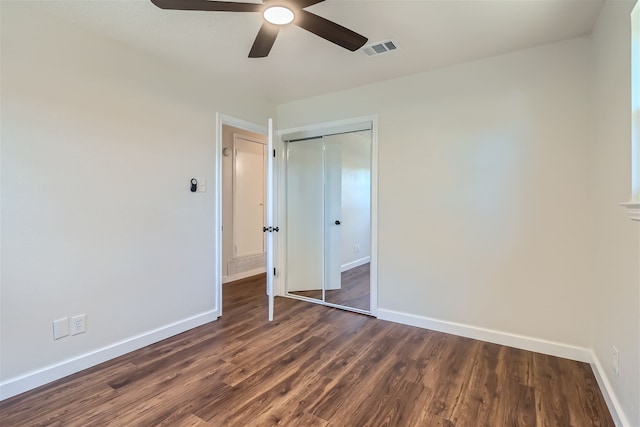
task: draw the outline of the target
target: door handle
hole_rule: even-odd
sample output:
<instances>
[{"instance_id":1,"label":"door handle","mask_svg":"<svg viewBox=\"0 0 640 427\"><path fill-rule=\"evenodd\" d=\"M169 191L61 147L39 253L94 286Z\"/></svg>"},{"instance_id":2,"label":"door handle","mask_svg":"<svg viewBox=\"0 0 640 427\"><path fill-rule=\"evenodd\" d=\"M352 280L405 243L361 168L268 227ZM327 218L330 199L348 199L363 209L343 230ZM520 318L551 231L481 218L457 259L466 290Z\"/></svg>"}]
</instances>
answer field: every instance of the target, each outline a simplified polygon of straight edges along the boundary
<instances>
[{"instance_id":1,"label":"door handle","mask_svg":"<svg viewBox=\"0 0 640 427\"><path fill-rule=\"evenodd\" d=\"M341 223L341 221L340 220L336 220L335 223L336 225L340 225Z\"/></svg>"}]
</instances>

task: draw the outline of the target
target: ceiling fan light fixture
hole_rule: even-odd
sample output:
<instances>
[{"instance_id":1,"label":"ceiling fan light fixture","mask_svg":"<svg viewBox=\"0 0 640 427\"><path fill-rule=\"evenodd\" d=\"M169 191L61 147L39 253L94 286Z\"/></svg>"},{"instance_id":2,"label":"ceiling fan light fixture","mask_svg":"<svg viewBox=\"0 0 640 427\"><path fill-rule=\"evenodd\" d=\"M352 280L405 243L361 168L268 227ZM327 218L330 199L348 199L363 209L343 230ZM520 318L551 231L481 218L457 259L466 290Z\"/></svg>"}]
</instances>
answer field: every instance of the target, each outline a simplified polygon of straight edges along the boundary
<instances>
[{"instance_id":1,"label":"ceiling fan light fixture","mask_svg":"<svg viewBox=\"0 0 640 427\"><path fill-rule=\"evenodd\" d=\"M285 25L291 23L294 19L295 15L291 9L281 6L268 7L268 8L264 10L263 15L265 20L273 24L278 25Z\"/></svg>"}]
</instances>

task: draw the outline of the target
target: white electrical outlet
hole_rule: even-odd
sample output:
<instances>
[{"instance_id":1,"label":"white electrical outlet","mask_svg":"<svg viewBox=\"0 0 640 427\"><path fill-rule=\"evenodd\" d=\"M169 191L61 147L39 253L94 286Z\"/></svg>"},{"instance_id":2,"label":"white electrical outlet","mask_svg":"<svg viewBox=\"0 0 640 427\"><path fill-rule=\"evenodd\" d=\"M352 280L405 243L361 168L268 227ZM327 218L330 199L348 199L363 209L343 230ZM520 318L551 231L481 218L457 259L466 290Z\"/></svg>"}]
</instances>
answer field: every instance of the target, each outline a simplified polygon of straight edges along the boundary
<instances>
[{"instance_id":1,"label":"white electrical outlet","mask_svg":"<svg viewBox=\"0 0 640 427\"><path fill-rule=\"evenodd\" d=\"M74 316L71 319L71 335L75 335L86 332L86 317L85 313L80 315Z\"/></svg>"},{"instance_id":2,"label":"white electrical outlet","mask_svg":"<svg viewBox=\"0 0 640 427\"><path fill-rule=\"evenodd\" d=\"M613 345L612 356L612 367L616 375L619 375L619 353L618 349L614 346Z\"/></svg>"},{"instance_id":3,"label":"white electrical outlet","mask_svg":"<svg viewBox=\"0 0 640 427\"><path fill-rule=\"evenodd\" d=\"M197 191L200 192L206 192L206 180L202 179L197 179L198 184Z\"/></svg>"},{"instance_id":4,"label":"white electrical outlet","mask_svg":"<svg viewBox=\"0 0 640 427\"><path fill-rule=\"evenodd\" d=\"M57 340L61 338L69 335L69 317L64 318L53 321L53 330L54 340Z\"/></svg>"}]
</instances>

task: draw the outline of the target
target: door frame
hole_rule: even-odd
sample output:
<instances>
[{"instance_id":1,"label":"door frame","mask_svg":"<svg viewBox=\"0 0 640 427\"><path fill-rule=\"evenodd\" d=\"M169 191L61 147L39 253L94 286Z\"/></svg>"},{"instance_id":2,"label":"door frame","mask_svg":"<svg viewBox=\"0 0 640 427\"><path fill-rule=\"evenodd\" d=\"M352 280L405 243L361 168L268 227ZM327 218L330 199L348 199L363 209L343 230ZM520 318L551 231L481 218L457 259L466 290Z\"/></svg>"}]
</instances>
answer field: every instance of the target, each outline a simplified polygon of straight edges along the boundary
<instances>
[{"instance_id":1,"label":"door frame","mask_svg":"<svg viewBox=\"0 0 640 427\"><path fill-rule=\"evenodd\" d=\"M222 224L222 151L222 126L226 125L267 136L268 134L268 126L264 126L232 116L216 112L216 133L214 157L214 228L215 232L214 237L214 277L215 295L218 317L222 316ZM277 166L274 162L274 174L277 170ZM274 257L278 252L274 249ZM276 211L278 206L273 206Z\"/></svg>"},{"instance_id":2,"label":"door frame","mask_svg":"<svg viewBox=\"0 0 640 427\"><path fill-rule=\"evenodd\" d=\"M274 138L274 145L281 154L278 158L283 166L279 168L279 172L275 174L278 169L274 169L274 180L278 181L276 187L285 189L286 175L286 155L284 147L283 136L296 133L313 135L317 132L343 128L347 129L351 126L367 121L371 122L372 141L371 150L371 259L370 282L370 314L378 318L378 189L378 114L373 114L345 119L325 122L279 130ZM276 212L283 212L279 217L282 223L286 223L286 196L286 191L277 192ZM278 246L280 251L274 251L279 257L282 272L286 269L286 230ZM278 280L274 285L278 284L276 295L287 296L285 280L286 280L286 273L277 275ZM322 305L332 305L323 302ZM360 310L352 310L358 312Z\"/></svg>"}]
</instances>

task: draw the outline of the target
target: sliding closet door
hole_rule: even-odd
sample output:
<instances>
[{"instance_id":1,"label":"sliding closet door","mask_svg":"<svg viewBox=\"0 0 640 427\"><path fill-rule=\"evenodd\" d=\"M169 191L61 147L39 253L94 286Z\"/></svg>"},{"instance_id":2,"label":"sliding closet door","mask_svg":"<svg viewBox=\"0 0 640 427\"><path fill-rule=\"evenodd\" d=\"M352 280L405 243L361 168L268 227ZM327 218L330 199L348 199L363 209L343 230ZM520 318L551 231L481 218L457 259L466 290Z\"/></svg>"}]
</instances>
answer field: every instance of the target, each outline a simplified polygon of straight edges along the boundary
<instances>
[{"instance_id":1,"label":"sliding closet door","mask_svg":"<svg viewBox=\"0 0 640 427\"><path fill-rule=\"evenodd\" d=\"M326 269L326 283L325 302L333 304L370 312L371 218L371 130L325 136L325 177L326 245L325 249Z\"/></svg>"},{"instance_id":2,"label":"sliding closet door","mask_svg":"<svg viewBox=\"0 0 640 427\"><path fill-rule=\"evenodd\" d=\"M293 142L287 144L287 176L286 180L287 210L287 289L290 294L323 300L324 265L324 217L323 148L322 137Z\"/></svg>"},{"instance_id":3,"label":"sliding closet door","mask_svg":"<svg viewBox=\"0 0 640 427\"><path fill-rule=\"evenodd\" d=\"M372 178L372 140L371 123L364 122L325 130L321 136L311 131L303 131L286 135L287 147L287 257L286 290L289 297L314 299L327 305L367 313L371 312Z\"/></svg>"}]
</instances>

